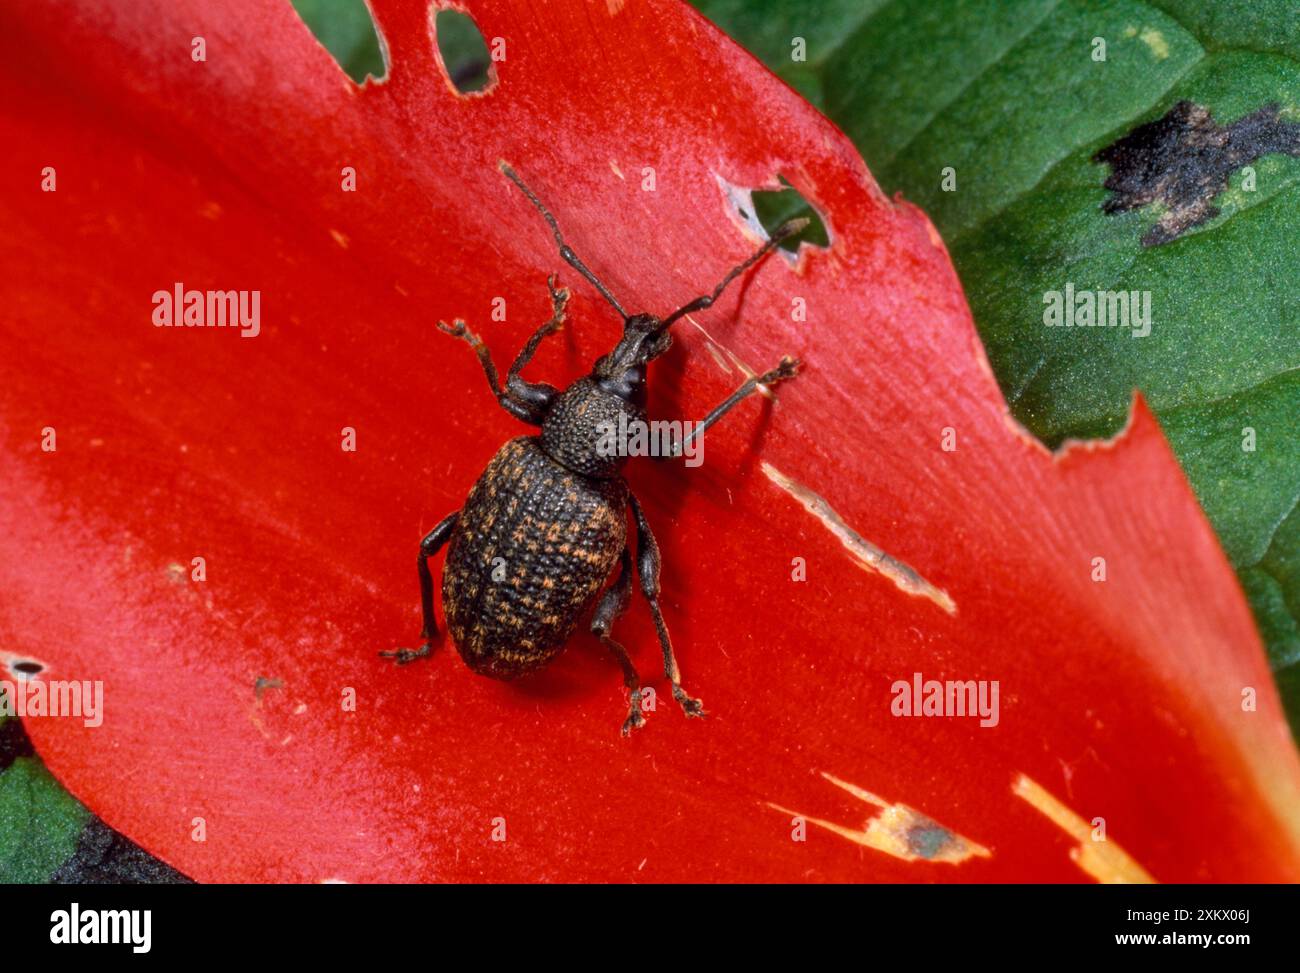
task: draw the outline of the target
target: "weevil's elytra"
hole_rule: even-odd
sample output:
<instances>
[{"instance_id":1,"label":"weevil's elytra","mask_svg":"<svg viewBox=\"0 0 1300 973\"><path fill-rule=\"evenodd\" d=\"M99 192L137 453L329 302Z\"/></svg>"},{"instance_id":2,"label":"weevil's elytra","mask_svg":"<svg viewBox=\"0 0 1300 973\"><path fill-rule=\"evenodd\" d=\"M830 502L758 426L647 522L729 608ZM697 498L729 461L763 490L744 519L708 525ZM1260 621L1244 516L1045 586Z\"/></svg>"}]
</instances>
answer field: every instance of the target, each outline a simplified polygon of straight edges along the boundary
<instances>
[{"instance_id":1,"label":"weevil's elytra","mask_svg":"<svg viewBox=\"0 0 1300 973\"><path fill-rule=\"evenodd\" d=\"M508 678L543 667L559 652L579 620L579 616L605 584L626 543L627 490L620 478L594 480L555 463L534 437L511 440L500 449L470 493L449 544L442 585L444 611L448 627L467 665L480 674ZM496 577L490 567L499 556L502 570Z\"/></svg>"},{"instance_id":2,"label":"weevil's elytra","mask_svg":"<svg viewBox=\"0 0 1300 973\"><path fill-rule=\"evenodd\" d=\"M671 346L670 326L687 314L710 307L729 284L806 223L803 219L785 224L750 257L727 273L712 291L687 303L662 319L647 313L629 314L564 241L556 219L506 163L499 168L522 191L550 227L564 259L587 280L622 317L625 331L613 350L596 361L591 373L563 390L520 377L543 339L562 327L569 293L548 279L553 316L533 333L507 372L504 389L487 347L461 320L438 328L470 344L500 405L517 418L540 428L540 435L510 440L499 450L471 490L463 508L442 520L421 542L418 559L424 642L419 648L381 652L401 665L430 654L437 634L429 560L445 545L448 549L441 585L447 629L463 660L477 673L507 680L543 667L559 653L586 612L594 607L590 627L620 663L631 698L623 735L642 724L640 679L625 649L610 634L613 622L629 605L634 567L633 549L628 541L627 512L631 511L636 537L635 571L655 625L673 695L688 716L704 716L702 703L685 692L660 604L660 554L645 514L620 474L627 451L606 449L608 422L625 429L645 420L647 364ZM788 355L772 370L747 381L709 413L693 434L704 431L757 389L792 377L800 364ZM671 455L680 456L686 443L676 442ZM615 582L601 592L617 566Z\"/></svg>"}]
</instances>

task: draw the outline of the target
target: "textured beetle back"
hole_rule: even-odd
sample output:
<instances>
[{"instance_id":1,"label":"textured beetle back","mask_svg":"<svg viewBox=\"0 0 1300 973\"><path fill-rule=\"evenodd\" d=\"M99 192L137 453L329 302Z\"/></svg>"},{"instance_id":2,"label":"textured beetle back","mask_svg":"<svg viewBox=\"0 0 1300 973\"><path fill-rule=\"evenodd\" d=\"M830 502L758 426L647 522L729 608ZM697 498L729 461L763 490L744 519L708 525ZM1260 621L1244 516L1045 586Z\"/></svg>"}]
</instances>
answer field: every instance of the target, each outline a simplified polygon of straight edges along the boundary
<instances>
[{"instance_id":1,"label":"textured beetle back","mask_svg":"<svg viewBox=\"0 0 1300 973\"><path fill-rule=\"evenodd\" d=\"M606 437L604 430L607 424L617 431L620 416L626 417L626 421L644 421L644 412L633 404L601 388L594 379L584 378L574 383L555 400L542 428L540 443L546 454L571 470L588 477L605 478L615 477L626 460L620 451L610 453L602 451L602 442Z\"/></svg>"},{"instance_id":2,"label":"textured beetle back","mask_svg":"<svg viewBox=\"0 0 1300 973\"><path fill-rule=\"evenodd\" d=\"M443 602L449 633L467 664L479 673L507 679L541 667L560 651L588 606L595 600L626 544L626 488L621 479L594 480L565 469L544 452L536 437L512 439L500 449L470 493L452 537L443 574Z\"/></svg>"}]
</instances>

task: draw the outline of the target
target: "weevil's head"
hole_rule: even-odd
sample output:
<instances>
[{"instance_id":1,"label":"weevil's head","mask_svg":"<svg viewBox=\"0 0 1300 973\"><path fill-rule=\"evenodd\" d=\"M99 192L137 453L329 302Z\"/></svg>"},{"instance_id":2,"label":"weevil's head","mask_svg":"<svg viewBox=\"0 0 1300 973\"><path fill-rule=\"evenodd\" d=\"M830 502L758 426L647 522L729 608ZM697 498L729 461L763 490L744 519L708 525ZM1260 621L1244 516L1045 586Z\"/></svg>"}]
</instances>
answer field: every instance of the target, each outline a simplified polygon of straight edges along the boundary
<instances>
[{"instance_id":1,"label":"weevil's head","mask_svg":"<svg viewBox=\"0 0 1300 973\"><path fill-rule=\"evenodd\" d=\"M672 337L661 320L650 314L643 313L626 317L623 336L612 351L598 359L590 376L602 388L629 402L643 407L645 402L646 364L665 353L672 344Z\"/></svg>"},{"instance_id":2,"label":"weevil's head","mask_svg":"<svg viewBox=\"0 0 1300 973\"><path fill-rule=\"evenodd\" d=\"M672 340L662 321L649 313L626 317L624 332L614 349L597 360L589 376L575 382L555 398L542 425L541 439L543 450L570 469L590 477L605 478L617 475L629 454L625 446L625 439L633 425L645 420L647 363L670 348Z\"/></svg>"}]
</instances>

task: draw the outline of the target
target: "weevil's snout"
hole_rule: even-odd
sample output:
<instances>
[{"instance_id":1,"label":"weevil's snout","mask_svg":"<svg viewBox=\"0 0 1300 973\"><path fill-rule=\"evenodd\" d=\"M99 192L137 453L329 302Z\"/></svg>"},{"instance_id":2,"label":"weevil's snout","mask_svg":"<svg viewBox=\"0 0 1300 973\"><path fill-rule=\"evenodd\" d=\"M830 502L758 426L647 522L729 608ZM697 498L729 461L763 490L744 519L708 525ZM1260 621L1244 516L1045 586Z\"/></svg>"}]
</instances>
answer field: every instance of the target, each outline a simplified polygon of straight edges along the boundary
<instances>
[{"instance_id":1,"label":"weevil's snout","mask_svg":"<svg viewBox=\"0 0 1300 973\"><path fill-rule=\"evenodd\" d=\"M664 354L672 344L672 336L667 331L655 330L648 333L642 345L643 360L647 362Z\"/></svg>"},{"instance_id":2,"label":"weevil's snout","mask_svg":"<svg viewBox=\"0 0 1300 973\"><path fill-rule=\"evenodd\" d=\"M646 312L628 317L625 322L624 337L620 345L629 344L629 350L639 364L643 364L663 354L670 347L672 340L659 318Z\"/></svg>"},{"instance_id":3,"label":"weevil's snout","mask_svg":"<svg viewBox=\"0 0 1300 973\"><path fill-rule=\"evenodd\" d=\"M619 378L630 372L638 375L636 381L643 381L643 365L666 352L672 343L671 335L662 329L658 318L648 314L638 314L626 318L624 334L614 349L597 361L592 373L595 378L605 380Z\"/></svg>"},{"instance_id":4,"label":"weevil's snout","mask_svg":"<svg viewBox=\"0 0 1300 973\"><path fill-rule=\"evenodd\" d=\"M662 320L652 315L643 313L630 317L625 326L624 341L634 334L637 340L635 353L638 364L643 364L664 354L672 344L672 337L663 327Z\"/></svg>"}]
</instances>

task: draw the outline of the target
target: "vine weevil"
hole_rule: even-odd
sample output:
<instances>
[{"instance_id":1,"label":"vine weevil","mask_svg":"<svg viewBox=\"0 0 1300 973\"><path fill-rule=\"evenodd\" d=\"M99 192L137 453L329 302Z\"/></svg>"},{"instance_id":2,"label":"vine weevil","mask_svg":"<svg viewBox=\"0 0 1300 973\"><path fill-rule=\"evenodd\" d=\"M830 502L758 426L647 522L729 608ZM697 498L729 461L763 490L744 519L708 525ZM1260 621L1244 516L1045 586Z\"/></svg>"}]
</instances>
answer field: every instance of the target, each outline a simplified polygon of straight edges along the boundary
<instances>
[{"instance_id":1,"label":"vine weevil","mask_svg":"<svg viewBox=\"0 0 1300 973\"><path fill-rule=\"evenodd\" d=\"M382 651L401 665L430 654L437 633L429 559L448 544L441 584L447 628L465 663L477 673L507 680L542 667L561 651L585 610L595 603L591 629L620 662L631 700L623 734L643 725L639 676L624 647L609 635L613 622L629 605L633 556L627 542L626 507L631 507L637 538L637 573L657 631L672 692L687 716L704 716L702 703L685 692L659 601L660 551L641 507L621 476L625 450L610 451L601 433L623 413L629 429L646 418L646 365L670 348L669 328L684 315L710 307L734 280L807 222L801 219L783 224L757 251L727 274L711 293L696 298L662 319L647 313L629 314L565 242L554 216L504 161L499 169L519 187L550 227L564 260L580 273L624 319L624 333L613 350L597 360L591 373L563 390L519 377L544 338L561 328L569 294L548 277L553 314L529 339L509 369L504 390L487 346L460 319L439 329L470 344L500 405L517 418L541 428L540 435L512 439L498 451L470 492L463 508L438 523L420 543L418 563L425 641L419 648ZM773 370L745 382L686 437L672 444L672 457L756 389L794 376L800 362L787 356ZM617 561L620 569L615 583L600 594Z\"/></svg>"}]
</instances>

